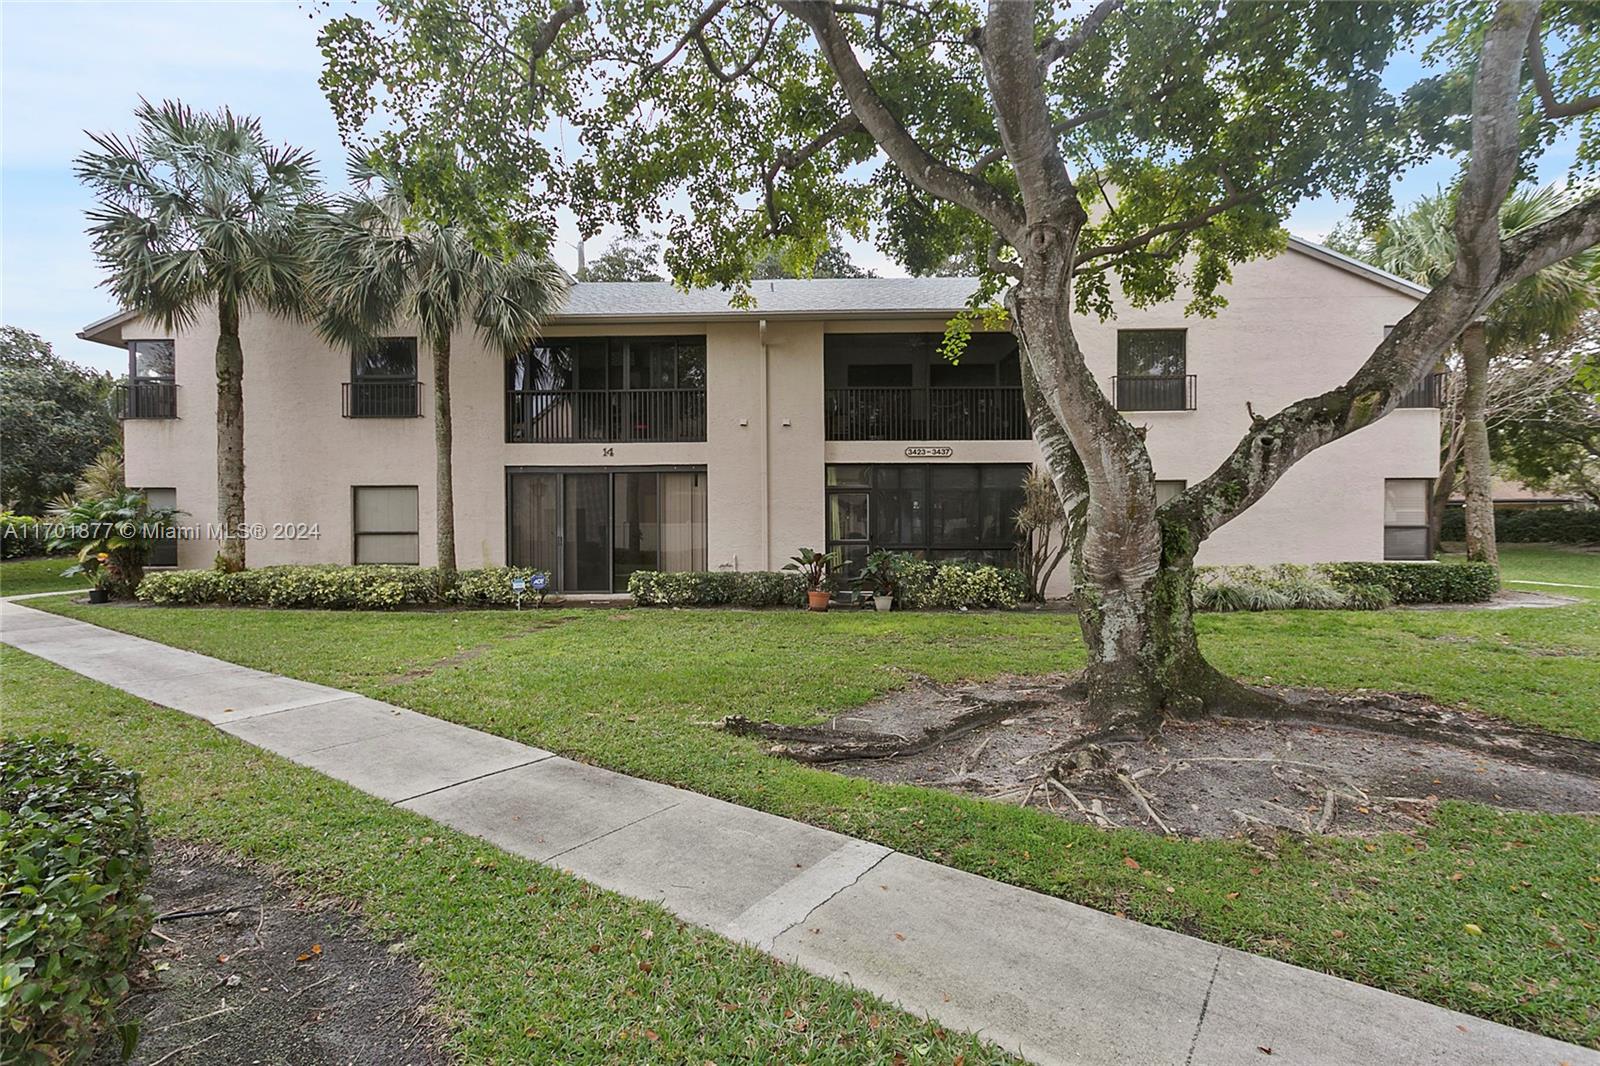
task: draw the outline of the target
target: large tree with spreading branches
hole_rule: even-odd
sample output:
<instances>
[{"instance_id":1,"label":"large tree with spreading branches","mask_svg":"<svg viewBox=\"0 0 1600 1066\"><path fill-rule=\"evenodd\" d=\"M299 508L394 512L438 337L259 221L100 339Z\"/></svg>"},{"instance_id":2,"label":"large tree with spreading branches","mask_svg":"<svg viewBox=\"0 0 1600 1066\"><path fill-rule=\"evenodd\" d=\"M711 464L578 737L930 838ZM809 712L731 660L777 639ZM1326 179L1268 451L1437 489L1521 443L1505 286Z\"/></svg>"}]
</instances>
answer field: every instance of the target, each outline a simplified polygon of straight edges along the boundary
<instances>
[{"instance_id":1,"label":"large tree with spreading branches","mask_svg":"<svg viewBox=\"0 0 1600 1066\"><path fill-rule=\"evenodd\" d=\"M831 232L875 226L880 247L915 272L967 250L981 255L988 271L974 306L998 299L1023 351L1024 387L1034 434L1068 513L1091 706L1104 725L1137 726L1266 699L1224 677L1201 656L1190 614L1194 556L1207 536L1251 507L1302 457L1385 416L1472 321L1508 287L1600 240L1600 197L1589 196L1547 222L1503 239L1496 222L1509 189L1566 122L1595 133L1591 9L1517 2L1461 11L1418 5L1189 2L1041 4L1019 0L720 0L644 5L622 0L384 0L375 19L347 15L326 26L324 83L346 137L399 164L413 202L477 228L483 236L549 223L556 204L569 203L586 232L607 224L663 230L668 268L684 283L743 285L759 252L776 241L820 254ZM1140 430L1117 412L1086 366L1075 317L1182 298L1193 315L1217 311L1233 265L1282 248L1282 219L1299 200L1330 193L1353 199L1368 219L1386 212L1392 176L1445 144L1464 152L1452 268L1343 385L1256 419L1219 469L1158 508L1152 466ZM1381 81L1390 55L1431 32L1447 71L1396 97Z\"/></svg>"}]
</instances>

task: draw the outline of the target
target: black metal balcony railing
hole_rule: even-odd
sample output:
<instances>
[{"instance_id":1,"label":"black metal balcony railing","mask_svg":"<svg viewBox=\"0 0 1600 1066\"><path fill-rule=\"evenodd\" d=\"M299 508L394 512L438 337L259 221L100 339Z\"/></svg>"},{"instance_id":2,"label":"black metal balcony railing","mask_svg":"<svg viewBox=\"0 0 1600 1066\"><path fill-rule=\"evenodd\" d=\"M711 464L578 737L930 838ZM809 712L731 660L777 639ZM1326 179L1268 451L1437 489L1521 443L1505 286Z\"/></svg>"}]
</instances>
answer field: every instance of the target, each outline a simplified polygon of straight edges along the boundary
<instances>
[{"instance_id":1,"label":"black metal balcony railing","mask_svg":"<svg viewBox=\"0 0 1600 1066\"><path fill-rule=\"evenodd\" d=\"M1436 372L1428 375L1401 396L1398 406L1402 408L1437 408L1442 406L1443 395L1444 375Z\"/></svg>"},{"instance_id":2,"label":"black metal balcony railing","mask_svg":"<svg viewBox=\"0 0 1600 1066\"><path fill-rule=\"evenodd\" d=\"M175 419L177 415L177 386L175 382L164 380L134 380L116 384L116 409L121 419Z\"/></svg>"},{"instance_id":3,"label":"black metal balcony railing","mask_svg":"<svg viewBox=\"0 0 1600 1066\"><path fill-rule=\"evenodd\" d=\"M1183 411L1196 409L1196 378L1194 374L1159 376L1113 376L1112 381L1116 408L1121 411Z\"/></svg>"},{"instance_id":4,"label":"black metal balcony railing","mask_svg":"<svg viewBox=\"0 0 1600 1066\"><path fill-rule=\"evenodd\" d=\"M342 416L349 418L415 418L421 416L420 382L414 381L366 381L346 382L342 384Z\"/></svg>"},{"instance_id":5,"label":"black metal balcony railing","mask_svg":"<svg viewBox=\"0 0 1600 1066\"><path fill-rule=\"evenodd\" d=\"M974 387L904 387L838 388L825 390L825 431L828 440L1021 440L1031 436L1020 386L978 386Z\"/></svg>"},{"instance_id":6,"label":"black metal balcony railing","mask_svg":"<svg viewBox=\"0 0 1600 1066\"><path fill-rule=\"evenodd\" d=\"M517 443L625 442L694 442L706 440L706 391L702 389L661 389L621 390L514 390L507 393L507 441Z\"/></svg>"}]
</instances>

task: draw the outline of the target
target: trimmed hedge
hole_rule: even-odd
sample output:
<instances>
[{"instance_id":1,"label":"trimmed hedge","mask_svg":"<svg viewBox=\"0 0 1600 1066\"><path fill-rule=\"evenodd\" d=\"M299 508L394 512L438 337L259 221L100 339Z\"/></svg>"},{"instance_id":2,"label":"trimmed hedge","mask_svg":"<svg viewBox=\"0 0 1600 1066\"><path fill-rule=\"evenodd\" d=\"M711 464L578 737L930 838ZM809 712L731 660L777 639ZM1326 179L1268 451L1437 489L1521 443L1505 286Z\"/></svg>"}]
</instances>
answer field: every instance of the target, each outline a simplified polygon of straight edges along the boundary
<instances>
[{"instance_id":1,"label":"trimmed hedge","mask_svg":"<svg viewBox=\"0 0 1600 1066\"><path fill-rule=\"evenodd\" d=\"M1568 543L1577 544L1600 543L1600 510L1546 507L1518 510L1497 510L1495 515L1496 541L1507 543ZM1465 540L1465 515L1463 507L1453 506L1445 511L1441 523L1441 539L1448 541Z\"/></svg>"},{"instance_id":2,"label":"trimmed hedge","mask_svg":"<svg viewBox=\"0 0 1600 1066\"><path fill-rule=\"evenodd\" d=\"M38 1066L83 1062L92 1052L98 1035L113 1023L116 1007L129 989L125 971L136 957L154 917L152 900L141 892L150 874L150 839L138 791L138 775L113 764L97 752L52 738L30 738L0 743L0 1061ZM138 1029L123 1030L123 1048L130 1051Z\"/></svg>"},{"instance_id":3,"label":"trimmed hedge","mask_svg":"<svg viewBox=\"0 0 1600 1066\"><path fill-rule=\"evenodd\" d=\"M139 600L160 605L217 605L301 608L380 610L419 605L512 606L517 602L511 583L514 577L530 578L537 572L531 569L497 568L458 571L456 584L444 591L435 568L393 565L269 566L232 573L210 570L169 571L147 574L136 592ZM524 603L538 599L531 590L524 592Z\"/></svg>"},{"instance_id":4,"label":"trimmed hedge","mask_svg":"<svg viewBox=\"0 0 1600 1066\"><path fill-rule=\"evenodd\" d=\"M1339 587L1380 586L1388 590L1397 604L1483 602L1492 599L1500 590L1499 575L1494 567L1486 563L1458 562L1347 562L1323 564L1319 567Z\"/></svg>"},{"instance_id":5,"label":"trimmed hedge","mask_svg":"<svg viewBox=\"0 0 1600 1066\"><path fill-rule=\"evenodd\" d=\"M805 605L805 585L799 574L784 572L672 572L636 571L630 578L628 590L638 606L680 606L799 607ZM1019 606L1027 590L1019 570L951 563L933 564L905 556L897 564L896 605L908 608L1003 608Z\"/></svg>"},{"instance_id":6,"label":"trimmed hedge","mask_svg":"<svg viewBox=\"0 0 1600 1066\"><path fill-rule=\"evenodd\" d=\"M1195 608L1207 611L1254 611L1292 609L1332 609L1363 610L1381 609L1396 603L1468 603L1491 599L1500 586L1494 568L1482 563L1354 562L1310 565L1197 567L1194 594Z\"/></svg>"},{"instance_id":7,"label":"trimmed hedge","mask_svg":"<svg viewBox=\"0 0 1600 1066\"><path fill-rule=\"evenodd\" d=\"M709 606L728 605L746 607L804 606L806 601L804 579L797 573L759 571L679 572L635 571L629 578L628 591L639 606Z\"/></svg>"}]
</instances>

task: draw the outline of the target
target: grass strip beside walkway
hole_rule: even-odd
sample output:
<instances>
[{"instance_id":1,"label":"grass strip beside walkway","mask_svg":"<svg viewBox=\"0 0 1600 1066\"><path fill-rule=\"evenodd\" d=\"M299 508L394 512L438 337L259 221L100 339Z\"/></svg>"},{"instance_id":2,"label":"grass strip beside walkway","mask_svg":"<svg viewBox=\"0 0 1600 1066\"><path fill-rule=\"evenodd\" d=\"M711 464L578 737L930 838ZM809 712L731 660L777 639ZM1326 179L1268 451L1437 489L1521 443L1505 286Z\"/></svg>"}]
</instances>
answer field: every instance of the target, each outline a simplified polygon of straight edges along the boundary
<instances>
[{"instance_id":1,"label":"grass strip beside walkway","mask_svg":"<svg viewBox=\"0 0 1600 1066\"><path fill-rule=\"evenodd\" d=\"M302 889L357 904L374 933L402 940L436 986L456 1049L472 1062L655 1062L726 1063L735 1061L992 1063L1016 1061L967 1036L948 1032L842 985L818 978L680 922L654 905L632 901L506 853L235 740L200 721L158 708L10 648L0 648L0 688L6 734L58 733L95 746L144 774L143 792L155 831L162 836L212 843L291 875Z\"/></svg>"}]
</instances>

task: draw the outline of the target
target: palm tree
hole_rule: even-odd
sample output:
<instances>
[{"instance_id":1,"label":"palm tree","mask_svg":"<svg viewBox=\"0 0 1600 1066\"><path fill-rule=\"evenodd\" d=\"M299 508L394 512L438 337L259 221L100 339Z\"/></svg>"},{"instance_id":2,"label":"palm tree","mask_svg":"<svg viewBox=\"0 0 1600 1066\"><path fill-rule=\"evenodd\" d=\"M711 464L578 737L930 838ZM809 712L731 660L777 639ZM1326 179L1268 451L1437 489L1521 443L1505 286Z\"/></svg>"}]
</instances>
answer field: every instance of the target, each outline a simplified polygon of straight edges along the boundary
<instances>
[{"instance_id":1,"label":"palm tree","mask_svg":"<svg viewBox=\"0 0 1600 1066\"><path fill-rule=\"evenodd\" d=\"M217 565L227 571L245 567L243 356L239 327L242 310L261 309L294 317L305 312L307 295L303 255L305 222L321 208L313 156L301 149L268 144L257 119L223 110L203 113L171 100L156 106L143 99L135 112L139 131L128 139L109 134L90 135L96 147L75 159L75 172L97 195L97 206L87 213L95 256L109 273L106 284L123 305L174 329L195 324L202 312L215 306L219 329L215 348L218 518L223 530Z\"/></svg>"},{"instance_id":2,"label":"palm tree","mask_svg":"<svg viewBox=\"0 0 1600 1066\"><path fill-rule=\"evenodd\" d=\"M1490 359L1502 352L1560 341L1575 328L1583 312L1600 305L1600 250L1592 250L1561 261L1512 287L1487 310L1482 326L1469 327L1460 340L1464 383L1459 400L1459 423L1446 428L1459 437L1447 451L1465 459L1468 558L1499 564L1494 532L1487 410ZM1416 202L1409 210L1378 229L1357 246L1356 253L1381 268L1428 287L1439 284L1449 272L1455 260L1454 193L1441 190ZM1501 232L1507 236L1552 218L1570 206L1567 194L1554 187L1514 191L1501 208ZM1454 458L1442 469L1436 504L1446 499L1456 477Z\"/></svg>"},{"instance_id":3,"label":"palm tree","mask_svg":"<svg viewBox=\"0 0 1600 1066\"><path fill-rule=\"evenodd\" d=\"M450 370L452 334L469 323L485 344L508 358L523 351L538 335L539 323L562 304L567 292L567 276L550 258L522 245L501 256L478 246L464 227L415 217L404 194L392 177L353 157L350 168L355 193L341 198L335 211L323 216L314 244L313 286L322 311L319 329L328 340L356 349L380 335L412 323L431 351L436 451L436 562L442 581L453 581L456 566L453 494Z\"/></svg>"}]
</instances>

